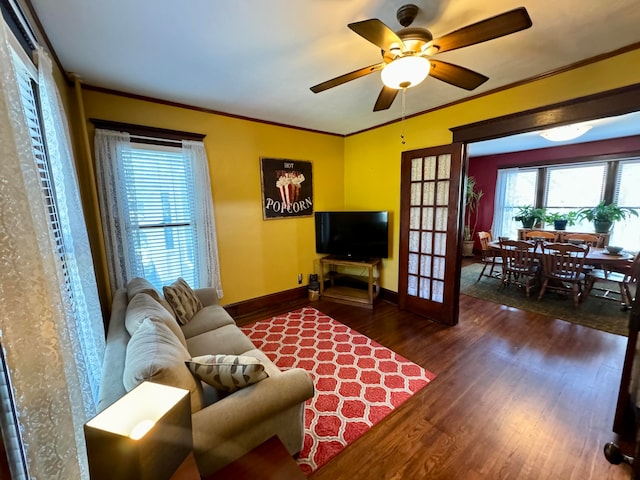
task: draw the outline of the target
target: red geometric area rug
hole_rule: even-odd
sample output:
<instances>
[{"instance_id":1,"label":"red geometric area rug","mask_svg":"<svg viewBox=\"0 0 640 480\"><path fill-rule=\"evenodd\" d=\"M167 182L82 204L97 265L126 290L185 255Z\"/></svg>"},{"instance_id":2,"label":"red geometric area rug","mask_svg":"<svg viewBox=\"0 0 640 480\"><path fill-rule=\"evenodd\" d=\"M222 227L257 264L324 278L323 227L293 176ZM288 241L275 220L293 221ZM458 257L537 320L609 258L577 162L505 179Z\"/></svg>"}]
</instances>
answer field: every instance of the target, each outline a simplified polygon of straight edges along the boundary
<instances>
[{"instance_id":1,"label":"red geometric area rug","mask_svg":"<svg viewBox=\"0 0 640 480\"><path fill-rule=\"evenodd\" d=\"M307 401L305 412L305 434L303 448L297 460L302 471L307 475L314 472L392 411L435 378L435 375L365 336L313 308L307 307L302 309L242 327L246 335L279 367L283 369L298 367L305 369L312 375L316 391L314 397Z\"/></svg>"}]
</instances>

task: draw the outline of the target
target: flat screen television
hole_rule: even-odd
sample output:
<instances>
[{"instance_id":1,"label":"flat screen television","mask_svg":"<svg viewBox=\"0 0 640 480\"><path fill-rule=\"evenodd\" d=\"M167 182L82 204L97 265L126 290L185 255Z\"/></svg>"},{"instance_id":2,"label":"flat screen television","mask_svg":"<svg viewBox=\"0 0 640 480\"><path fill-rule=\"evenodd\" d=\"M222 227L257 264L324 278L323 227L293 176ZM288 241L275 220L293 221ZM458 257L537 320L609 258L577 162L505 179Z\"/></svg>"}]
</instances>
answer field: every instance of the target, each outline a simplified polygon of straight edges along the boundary
<instances>
[{"instance_id":1,"label":"flat screen television","mask_svg":"<svg viewBox=\"0 0 640 480\"><path fill-rule=\"evenodd\" d=\"M337 257L359 261L375 258L388 258L388 211L321 211L315 213L316 253L329 254Z\"/></svg>"}]
</instances>

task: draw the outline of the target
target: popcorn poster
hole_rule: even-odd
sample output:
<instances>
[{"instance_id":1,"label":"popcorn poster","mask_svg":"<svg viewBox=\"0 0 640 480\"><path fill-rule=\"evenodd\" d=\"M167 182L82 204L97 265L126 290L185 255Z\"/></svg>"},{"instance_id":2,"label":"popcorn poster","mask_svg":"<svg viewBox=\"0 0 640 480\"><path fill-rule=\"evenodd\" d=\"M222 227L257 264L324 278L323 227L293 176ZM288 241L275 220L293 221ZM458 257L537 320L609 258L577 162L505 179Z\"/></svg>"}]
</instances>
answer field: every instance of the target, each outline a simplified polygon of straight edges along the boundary
<instances>
[{"instance_id":1,"label":"popcorn poster","mask_svg":"<svg viewBox=\"0 0 640 480\"><path fill-rule=\"evenodd\" d=\"M261 158L261 172L263 207L263 219L268 219L305 216L311 216L313 212L312 165L310 161L303 161L283 159Z\"/></svg>"}]
</instances>

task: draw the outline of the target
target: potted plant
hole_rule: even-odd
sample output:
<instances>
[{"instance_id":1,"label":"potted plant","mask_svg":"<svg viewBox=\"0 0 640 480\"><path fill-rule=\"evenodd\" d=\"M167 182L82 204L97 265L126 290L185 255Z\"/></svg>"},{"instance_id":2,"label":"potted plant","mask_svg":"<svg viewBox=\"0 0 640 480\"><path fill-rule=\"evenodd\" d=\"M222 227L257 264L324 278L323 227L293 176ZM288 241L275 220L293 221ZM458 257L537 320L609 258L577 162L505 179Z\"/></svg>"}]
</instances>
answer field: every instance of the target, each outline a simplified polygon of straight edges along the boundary
<instances>
[{"instance_id":1,"label":"potted plant","mask_svg":"<svg viewBox=\"0 0 640 480\"><path fill-rule=\"evenodd\" d=\"M517 215L512 218L517 221L522 221L522 228L532 228L537 225L541 222L545 220L546 212L544 208L535 208L530 205L528 206L523 206L517 207L518 209Z\"/></svg>"},{"instance_id":2,"label":"potted plant","mask_svg":"<svg viewBox=\"0 0 640 480\"><path fill-rule=\"evenodd\" d=\"M554 226L554 230L565 230L567 226L571 226L575 225L577 218L577 212L573 211L568 212L560 213L559 212L549 213L545 215L545 222L553 222Z\"/></svg>"},{"instance_id":3,"label":"potted plant","mask_svg":"<svg viewBox=\"0 0 640 480\"><path fill-rule=\"evenodd\" d=\"M615 221L623 220L631 216L638 216L638 212L634 209L626 207L619 207L614 203L606 204L605 201L601 201L596 207L587 207L580 210L577 213L578 218L585 219L594 223L594 228L596 233L605 233L609 232L612 226Z\"/></svg>"},{"instance_id":4,"label":"potted plant","mask_svg":"<svg viewBox=\"0 0 640 480\"><path fill-rule=\"evenodd\" d=\"M475 213L483 194L482 190L477 189L475 177L468 176L466 180L466 194L465 223L463 233L463 256L473 256L474 235L478 219Z\"/></svg>"}]
</instances>

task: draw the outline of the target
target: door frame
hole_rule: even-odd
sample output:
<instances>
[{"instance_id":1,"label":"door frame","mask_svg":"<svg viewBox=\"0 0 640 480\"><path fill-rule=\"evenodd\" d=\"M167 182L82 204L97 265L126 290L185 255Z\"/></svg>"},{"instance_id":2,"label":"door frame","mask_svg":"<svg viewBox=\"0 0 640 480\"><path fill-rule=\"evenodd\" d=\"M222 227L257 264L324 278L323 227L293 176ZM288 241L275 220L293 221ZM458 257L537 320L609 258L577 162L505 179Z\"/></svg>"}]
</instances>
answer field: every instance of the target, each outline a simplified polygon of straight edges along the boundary
<instances>
[{"instance_id":1,"label":"door frame","mask_svg":"<svg viewBox=\"0 0 640 480\"><path fill-rule=\"evenodd\" d=\"M487 140L559 126L640 111L640 83L631 85L550 105L460 126L451 128L453 135L453 142L471 143ZM636 341L640 327L640 319L635 315L630 315L629 333L613 427L613 431L620 434L627 434L629 419L633 417L629 387L631 379L631 370L635 354ZM465 153L463 161L466 170L468 159ZM640 306L640 295L634 304Z\"/></svg>"},{"instance_id":2,"label":"door frame","mask_svg":"<svg viewBox=\"0 0 640 480\"><path fill-rule=\"evenodd\" d=\"M450 128L453 134L453 142L471 143L539 130L549 127L553 127L640 111L640 83L633 85L619 88L550 105L460 126Z\"/></svg>"}]
</instances>

